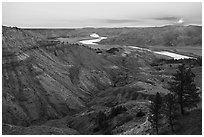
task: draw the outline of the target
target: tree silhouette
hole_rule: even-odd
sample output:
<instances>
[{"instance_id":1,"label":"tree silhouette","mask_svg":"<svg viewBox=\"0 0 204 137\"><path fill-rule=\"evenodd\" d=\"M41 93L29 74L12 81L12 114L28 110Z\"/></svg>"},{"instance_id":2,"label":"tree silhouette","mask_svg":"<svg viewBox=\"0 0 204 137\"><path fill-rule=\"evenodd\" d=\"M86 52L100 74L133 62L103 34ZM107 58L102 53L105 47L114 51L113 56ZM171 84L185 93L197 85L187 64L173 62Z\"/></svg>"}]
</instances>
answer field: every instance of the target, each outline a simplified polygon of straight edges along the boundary
<instances>
[{"instance_id":1,"label":"tree silhouette","mask_svg":"<svg viewBox=\"0 0 204 137\"><path fill-rule=\"evenodd\" d=\"M194 78L195 76L193 72L192 72L190 68L186 68L184 64L183 64L179 66L176 74L172 75L174 76L172 81L170 82L169 83L170 87L169 89L172 93L176 95L178 103L179 103L180 107L181 114L184 115L185 111L184 110L185 108L189 108L196 107L198 102L199 102L200 98L199 97L199 93L194 82Z\"/></svg>"},{"instance_id":2,"label":"tree silhouette","mask_svg":"<svg viewBox=\"0 0 204 137\"><path fill-rule=\"evenodd\" d=\"M157 92L154 98L151 103L150 108L150 113L149 120L151 123L153 128L155 128L157 134L159 133L159 129L160 123L159 125L160 120L162 117L162 99L161 95Z\"/></svg>"},{"instance_id":3,"label":"tree silhouette","mask_svg":"<svg viewBox=\"0 0 204 137\"><path fill-rule=\"evenodd\" d=\"M164 99L164 107L165 105L164 109L164 113L167 119L167 121L171 128L171 131L174 132L174 126L178 117L177 118L178 114L178 112L177 114L178 109L175 96L172 94L170 93L166 95Z\"/></svg>"}]
</instances>

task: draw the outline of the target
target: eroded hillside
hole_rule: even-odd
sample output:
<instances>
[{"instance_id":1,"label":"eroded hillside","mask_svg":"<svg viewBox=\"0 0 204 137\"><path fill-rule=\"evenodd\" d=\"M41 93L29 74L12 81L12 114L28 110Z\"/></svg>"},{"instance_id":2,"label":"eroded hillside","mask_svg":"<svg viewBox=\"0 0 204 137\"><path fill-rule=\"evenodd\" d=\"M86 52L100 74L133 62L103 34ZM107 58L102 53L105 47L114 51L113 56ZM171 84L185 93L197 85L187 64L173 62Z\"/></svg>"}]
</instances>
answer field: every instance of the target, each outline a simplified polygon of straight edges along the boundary
<instances>
[{"instance_id":1,"label":"eroded hillside","mask_svg":"<svg viewBox=\"0 0 204 137\"><path fill-rule=\"evenodd\" d=\"M2 40L3 44L3 83L3 122L11 124L27 126L33 123L41 122L44 120L59 118L73 112L82 108L86 107L84 100L85 100L94 92L111 84L111 82L108 75L103 68L104 64L108 65L111 64L107 61L99 58L96 53L85 47L76 45L66 45L67 49L60 48L60 50L58 50L59 45L55 45L51 47L47 45L40 45L39 42L43 39L38 39L27 31L14 28L7 28L3 27L3 36ZM65 56L64 52L69 51L66 55L66 60L62 60L47 50L48 49L53 48L59 55L61 51Z\"/></svg>"},{"instance_id":2,"label":"eroded hillside","mask_svg":"<svg viewBox=\"0 0 204 137\"><path fill-rule=\"evenodd\" d=\"M80 32L73 30L33 30L35 31L16 28L3 27L2 46L2 86L3 134L133 134L132 129L139 134L150 134L149 126L147 121L148 113L149 98L157 92L164 94L168 93L168 83L180 62L165 62L165 60L157 60L161 57L146 50L141 50L125 47L112 48L108 50L102 49L92 49L83 45L67 43L63 43L49 38L55 38L68 32L73 35L80 33L85 36L86 31L76 30ZM107 129L100 129L97 124L96 119L102 113L108 115L104 121L111 123L107 125ZM116 34L121 32L121 29L117 29ZM108 31L105 33L111 33L111 31L100 29L99 30ZM202 77L196 76L198 82ZM194 68L201 70L200 66Z\"/></svg>"}]
</instances>

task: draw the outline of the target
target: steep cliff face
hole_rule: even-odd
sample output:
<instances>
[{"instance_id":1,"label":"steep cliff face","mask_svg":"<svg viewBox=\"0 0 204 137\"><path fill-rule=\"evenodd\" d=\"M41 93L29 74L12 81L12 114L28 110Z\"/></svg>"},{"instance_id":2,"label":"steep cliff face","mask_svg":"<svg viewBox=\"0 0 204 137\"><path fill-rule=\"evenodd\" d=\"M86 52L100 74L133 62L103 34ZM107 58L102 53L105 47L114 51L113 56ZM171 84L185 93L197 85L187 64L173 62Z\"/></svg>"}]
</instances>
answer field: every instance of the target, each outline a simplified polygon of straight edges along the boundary
<instances>
[{"instance_id":1,"label":"steep cliff face","mask_svg":"<svg viewBox=\"0 0 204 137\"><path fill-rule=\"evenodd\" d=\"M108 75L102 66L105 64L110 64L108 61L98 58L93 51L82 46L76 45L54 45L50 47L41 44L37 41L43 41L44 39L33 34L28 31L15 28L11 28L3 27L2 46L3 51L2 72L2 78L3 122L4 123L27 126L34 123L38 123L50 119L60 118L82 108L86 107L85 103L92 93L96 92L100 89L110 85L111 83ZM60 46L66 46L66 48L56 48ZM52 53L54 50L58 56Z\"/></svg>"}]
</instances>

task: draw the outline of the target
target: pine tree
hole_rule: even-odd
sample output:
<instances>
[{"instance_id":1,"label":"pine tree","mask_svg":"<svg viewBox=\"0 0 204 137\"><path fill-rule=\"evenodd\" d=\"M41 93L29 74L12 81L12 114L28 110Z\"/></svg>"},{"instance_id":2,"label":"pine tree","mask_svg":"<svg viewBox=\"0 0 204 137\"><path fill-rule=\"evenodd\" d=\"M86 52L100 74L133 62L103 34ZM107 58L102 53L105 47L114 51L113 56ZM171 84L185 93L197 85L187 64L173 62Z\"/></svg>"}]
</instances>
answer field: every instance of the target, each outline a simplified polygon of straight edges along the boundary
<instances>
[{"instance_id":1,"label":"pine tree","mask_svg":"<svg viewBox=\"0 0 204 137\"><path fill-rule=\"evenodd\" d=\"M171 128L171 131L174 132L174 126L176 122L178 114L177 111L178 111L177 106L179 105L177 105L175 96L172 94L170 93L166 95L164 101L164 107L165 105L164 109L164 113L167 119L167 121Z\"/></svg>"},{"instance_id":2,"label":"pine tree","mask_svg":"<svg viewBox=\"0 0 204 137\"><path fill-rule=\"evenodd\" d=\"M149 120L151 123L153 128L155 128L157 134L159 133L159 129L160 123L159 125L160 120L162 117L162 98L158 92L157 92L156 96L154 98L151 103L150 108L150 113Z\"/></svg>"},{"instance_id":3,"label":"pine tree","mask_svg":"<svg viewBox=\"0 0 204 137\"><path fill-rule=\"evenodd\" d=\"M189 108L196 107L200 99L199 98L199 93L194 82L194 78L195 76L193 72L192 72L190 68L186 68L184 64L183 64L179 66L176 74L172 75L174 76L172 81L170 82L169 83L170 87L169 90L174 94L177 96L177 100L180 106L180 110L182 115L184 115L185 112L184 111L185 108Z\"/></svg>"}]
</instances>

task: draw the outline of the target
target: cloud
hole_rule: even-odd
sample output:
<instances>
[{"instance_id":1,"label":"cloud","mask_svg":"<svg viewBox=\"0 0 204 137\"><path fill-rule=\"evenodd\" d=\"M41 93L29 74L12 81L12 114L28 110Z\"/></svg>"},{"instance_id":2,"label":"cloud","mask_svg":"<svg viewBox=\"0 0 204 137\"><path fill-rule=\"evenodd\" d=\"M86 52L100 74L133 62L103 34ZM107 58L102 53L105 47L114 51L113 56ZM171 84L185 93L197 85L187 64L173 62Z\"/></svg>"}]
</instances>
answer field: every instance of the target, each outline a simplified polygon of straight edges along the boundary
<instances>
[{"instance_id":1,"label":"cloud","mask_svg":"<svg viewBox=\"0 0 204 137\"><path fill-rule=\"evenodd\" d=\"M179 19L178 17L161 17L157 18L152 18L155 20L160 20L171 21L175 21Z\"/></svg>"},{"instance_id":2,"label":"cloud","mask_svg":"<svg viewBox=\"0 0 204 137\"><path fill-rule=\"evenodd\" d=\"M127 23L140 22L140 20L128 19L108 19L104 20L104 22L112 24L110 23L114 24L112 23L116 24L123 23Z\"/></svg>"}]
</instances>

